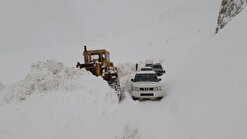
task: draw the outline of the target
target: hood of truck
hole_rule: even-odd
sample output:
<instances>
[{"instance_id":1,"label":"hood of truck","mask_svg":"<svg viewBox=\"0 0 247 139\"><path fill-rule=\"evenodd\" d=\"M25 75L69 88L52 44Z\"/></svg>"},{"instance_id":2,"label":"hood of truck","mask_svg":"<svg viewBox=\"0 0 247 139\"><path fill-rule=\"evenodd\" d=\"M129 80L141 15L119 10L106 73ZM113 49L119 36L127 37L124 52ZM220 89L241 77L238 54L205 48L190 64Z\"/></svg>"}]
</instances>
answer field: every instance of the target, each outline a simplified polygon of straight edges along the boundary
<instances>
[{"instance_id":1,"label":"hood of truck","mask_svg":"<svg viewBox=\"0 0 247 139\"><path fill-rule=\"evenodd\" d=\"M132 82L132 85L136 87L143 88L156 87L161 86L159 82Z\"/></svg>"}]
</instances>

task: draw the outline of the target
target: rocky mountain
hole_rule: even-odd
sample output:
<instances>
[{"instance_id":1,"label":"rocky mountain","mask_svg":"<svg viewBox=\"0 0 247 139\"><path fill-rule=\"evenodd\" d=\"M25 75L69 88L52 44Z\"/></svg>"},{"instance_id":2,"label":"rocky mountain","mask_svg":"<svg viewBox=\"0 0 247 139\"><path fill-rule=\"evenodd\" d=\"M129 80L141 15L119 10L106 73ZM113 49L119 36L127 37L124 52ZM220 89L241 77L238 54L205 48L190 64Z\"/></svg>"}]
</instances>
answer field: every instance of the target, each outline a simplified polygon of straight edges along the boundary
<instances>
[{"instance_id":1,"label":"rocky mountain","mask_svg":"<svg viewBox=\"0 0 247 139\"><path fill-rule=\"evenodd\" d=\"M222 0L222 3L221 4L219 13L217 22L216 33L221 29L228 23L232 20L232 18L239 14L245 6L247 2L247 0Z\"/></svg>"}]
</instances>

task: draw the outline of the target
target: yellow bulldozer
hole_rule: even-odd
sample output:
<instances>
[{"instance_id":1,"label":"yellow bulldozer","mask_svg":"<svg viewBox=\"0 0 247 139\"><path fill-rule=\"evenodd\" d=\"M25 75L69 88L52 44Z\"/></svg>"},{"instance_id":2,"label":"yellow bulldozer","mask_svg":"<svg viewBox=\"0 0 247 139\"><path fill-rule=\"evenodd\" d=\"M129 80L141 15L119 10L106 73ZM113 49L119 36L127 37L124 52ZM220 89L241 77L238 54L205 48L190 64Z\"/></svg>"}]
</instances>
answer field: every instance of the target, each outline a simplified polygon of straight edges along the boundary
<instances>
[{"instance_id":1,"label":"yellow bulldozer","mask_svg":"<svg viewBox=\"0 0 247 139\"><path fill-rule=\"evenodd\" d=\"M84 64L82 64L78 62L77 63L76 67L82 69L80 68L85 68L86 70L91 72L93 75L98 76L102 76L103 79L106 80L111 87L118 91L120 90L120 85L118 75L118 71L117 69L111 61L110 63L110 54L107 50L103 49L95 50L87 50L87 48L88 47L84 46L83 57L84 55Z\"/></svg>"}]
</instances>

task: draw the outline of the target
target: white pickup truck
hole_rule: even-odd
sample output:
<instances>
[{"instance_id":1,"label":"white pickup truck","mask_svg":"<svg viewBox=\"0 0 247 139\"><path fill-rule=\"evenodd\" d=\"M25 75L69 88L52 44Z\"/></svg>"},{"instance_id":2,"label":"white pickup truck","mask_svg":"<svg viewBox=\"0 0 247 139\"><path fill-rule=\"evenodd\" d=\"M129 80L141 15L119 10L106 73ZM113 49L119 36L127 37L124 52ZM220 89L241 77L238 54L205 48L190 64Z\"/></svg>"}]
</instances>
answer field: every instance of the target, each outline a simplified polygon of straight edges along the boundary
<instances>
[{"instance_id":1,"label":"white pickup truck","mask_svg":"<svg viewBox=\"0 0 247 139\"><path fill-rule=\"evenodd\" d=\"M130 95L132 96L133 100L144 99L155 99L159 100L163 98L164 94L164 93L162 90L161 84L159 82L162 80L158 78L155 72L153 71L139 71L137 72L136 72L134 77L135 78L131 79L130 90Z\"/></svg>"}]
</instances>

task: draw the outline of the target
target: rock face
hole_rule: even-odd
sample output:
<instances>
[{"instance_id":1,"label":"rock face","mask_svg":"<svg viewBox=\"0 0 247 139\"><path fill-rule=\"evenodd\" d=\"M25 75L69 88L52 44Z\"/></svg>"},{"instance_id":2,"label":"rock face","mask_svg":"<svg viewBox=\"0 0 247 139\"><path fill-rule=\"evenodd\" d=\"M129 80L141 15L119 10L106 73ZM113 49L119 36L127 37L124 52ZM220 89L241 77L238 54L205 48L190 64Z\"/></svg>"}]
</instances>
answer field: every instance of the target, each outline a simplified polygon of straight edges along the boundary
<instances>
[{"instance_id":1,"label":"rock face","mask_svg":"<svg viewBox=\"0 0 247 139\"><path fill-rule=\"evenodd\" d=\"M231 21L231 19L240 13L246 4L247 2L247 0L222 0L221 6L220 9L217 23L216 32L216 33L225 26L226 26L227 23Z\"/></svg>"}]
</instances>

